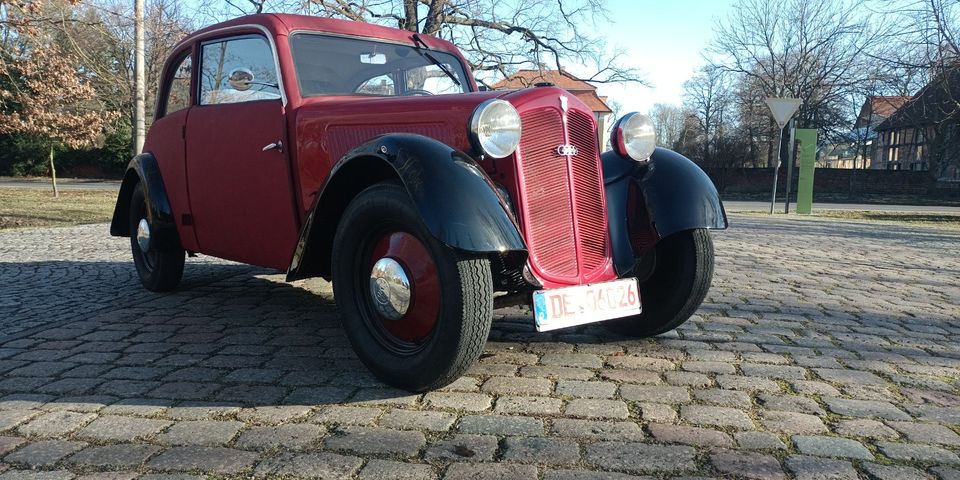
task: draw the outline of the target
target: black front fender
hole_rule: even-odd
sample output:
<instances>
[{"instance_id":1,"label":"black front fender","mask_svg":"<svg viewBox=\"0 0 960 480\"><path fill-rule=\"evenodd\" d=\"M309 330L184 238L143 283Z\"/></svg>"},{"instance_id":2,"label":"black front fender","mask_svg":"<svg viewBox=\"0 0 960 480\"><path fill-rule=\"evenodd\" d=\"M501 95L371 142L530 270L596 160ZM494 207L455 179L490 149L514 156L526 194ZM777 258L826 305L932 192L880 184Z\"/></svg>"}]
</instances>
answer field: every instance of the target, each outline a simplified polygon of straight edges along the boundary
<instances>
[{"instance_id":1,"label":"black front fender","mask_svg":"<svg viewBox=\"0 0 960 480\"><path fill-rule=\"evenodd\" d=\"M347 153L334 167L317 197L301 232L300 238L288 271L288 280L328 274L332 241L340 217L350 200L363 189L380 181L398 179L408 192L429 231L441 242L458 250L477 253L495 253L522 252L525 261L526 247L513 215L489 178L470 156L428 137L411 134L389 134L371 140Z\"/></svg>"},{"instance_id":2,"label":"black front fender","mask_svg":"<svg viewBox=\"0 0 960 480\"><path fill-rule=\"evenodd\" d=\"M647 163L641 164L612 151L605 152L602 156L609 226L616 269L622 274L632 269L636 259L642 252L636 252L631 242L631 234L650 237L659 240L681 231L701 228L712 229L725 229L728 225L726 214L718 193L711 180L701 168L679 153L663 148L657 148ZM630 225L650 228L650 232L630 232ZM640 195L630 196L631 189L639 190ZM645 215L641 222L630 215ZM640 205L630 205L635 201Z\"/></svg>"},{"instance_id":3,"label":"black front fender","mask_svg":"<svg viewBox=\"0 0 960 480\"><path fill-rule=\"evenodd\" d=\"M131 197L138 182L143 190L147 205L147 214L155 244L158 249L168 249L179 248L180 243L178 233L176 229L175 219L156 159L149 153L143 153L133 158L129 163L120 189L111 223L110 232L113 236L130 236L129 213Z\"/></svg>"}]
</instances>

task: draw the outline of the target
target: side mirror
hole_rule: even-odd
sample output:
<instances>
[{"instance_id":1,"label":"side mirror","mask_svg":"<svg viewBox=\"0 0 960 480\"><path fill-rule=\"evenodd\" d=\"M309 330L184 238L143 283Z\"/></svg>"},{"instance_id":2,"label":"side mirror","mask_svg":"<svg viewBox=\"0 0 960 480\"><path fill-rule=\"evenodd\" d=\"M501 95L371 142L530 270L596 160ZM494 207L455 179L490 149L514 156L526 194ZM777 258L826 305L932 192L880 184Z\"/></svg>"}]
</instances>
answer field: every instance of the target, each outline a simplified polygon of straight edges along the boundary
<instances>
[{"instance_id":1,"label":"side mirror","mask_svg":"<svg viewBox=\"0 0 960 480\"><path fill-rule=\"evenodd\" d=\"M228 78L228 83L231 89L240 90L247 90L254 82L255 76L249 68L236 68L230 71Z\"/></svg>"},{"instance_id":2,"label":"side mirror","mask_svg":"<svg viewBox=\"0 0 960 480\"><path fill-rule=\"evenodd\" d=\"M364 64L382 65L386 63L386 58L385 54L381 53L361 53L360 58L360 62Z\"/></svg>"}]
</instances>

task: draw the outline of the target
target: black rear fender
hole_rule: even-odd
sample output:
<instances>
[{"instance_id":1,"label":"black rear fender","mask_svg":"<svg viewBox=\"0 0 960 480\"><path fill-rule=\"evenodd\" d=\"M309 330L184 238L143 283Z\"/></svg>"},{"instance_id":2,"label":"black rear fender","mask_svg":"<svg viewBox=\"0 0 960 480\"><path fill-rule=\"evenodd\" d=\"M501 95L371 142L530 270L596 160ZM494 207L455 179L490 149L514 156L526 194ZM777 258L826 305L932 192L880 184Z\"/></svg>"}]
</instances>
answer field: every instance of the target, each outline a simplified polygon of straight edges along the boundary
<instances>
[{"instance_id":1,"label":"black rear fender","mask_svg":"<svg viewBox=\"0 0 960 480\"><path fill-rule=\"evenodd\" d=\"M147 219L150 224L153 243L159 250L167 250L179 248L180 242L168 196L155 158L150 153L143 153L133 158L130 162L121 185L111 223L110 231L111 235L127 237L131 235L129 220L131 199L133 192L137 185L141 185L147 205Z\"/></svg>"}]
</instances>

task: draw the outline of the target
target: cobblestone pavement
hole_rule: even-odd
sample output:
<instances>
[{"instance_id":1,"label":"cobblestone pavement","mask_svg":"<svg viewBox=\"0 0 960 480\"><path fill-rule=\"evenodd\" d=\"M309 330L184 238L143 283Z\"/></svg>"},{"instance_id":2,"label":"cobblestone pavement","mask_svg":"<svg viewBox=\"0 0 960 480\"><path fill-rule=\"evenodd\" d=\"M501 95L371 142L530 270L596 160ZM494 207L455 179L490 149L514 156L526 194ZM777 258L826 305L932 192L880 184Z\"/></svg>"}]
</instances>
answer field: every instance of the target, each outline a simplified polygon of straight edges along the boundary
<instances>
[{"instance_id":1,"label":"cobblestone pavement","mask_svg":"<svg viewBox=\"0 0 960 480\"><path fill-rule=\"evenodd\" d=\"M734 228L714 235L718 254L714 287L700 312L681 329L653 340L619 339L597 325L551 334L533 333L529 317L518 311L501 311L480 364L449 388L417 396L390 389L371 378L351 351L340 328L328 284L316 281L287 284L276 273L214 260L190 259L182 289L166 296L144 292L135 281L126 239L108 238L105 225L2 232L0 240L0 479L142 479L307 476L317 478L484 478L533 479L644 478L960 479L960 231L894 231L894 227L854 223L734 217Z\"/></svg>"}]
</instances>

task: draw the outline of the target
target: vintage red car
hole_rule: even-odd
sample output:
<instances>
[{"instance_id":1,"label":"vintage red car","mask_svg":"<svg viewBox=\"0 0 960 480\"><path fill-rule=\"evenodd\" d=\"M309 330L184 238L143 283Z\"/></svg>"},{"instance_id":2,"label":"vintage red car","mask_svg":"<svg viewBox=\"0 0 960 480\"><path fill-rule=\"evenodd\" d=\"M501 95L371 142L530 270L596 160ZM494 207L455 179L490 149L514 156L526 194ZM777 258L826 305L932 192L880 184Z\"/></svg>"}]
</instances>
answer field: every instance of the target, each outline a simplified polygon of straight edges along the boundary
<instances>
[{"instance_id":1,"label":"vintage red car","mask_svg":"<svg viewBox=\"0 0 960 480\"><path fill-rule=\"evenodd\" d=\"M623 334L646 337L671 330L687 320L705 298L713 272L713 246L707 229L726 229L727 219L715 188L701 169L679 154L656 147L651 121L638 113L619 118L611 136L612 150L601 154L594 114L572 94L550 85L510 91L481 91L458 48L444 40L376 25L296 15L259 14L207 27L176 45L163 70L154 119L143 152L131 161L117 200L110 234L130 237L134 263L145 288L155 291L171 290L179 283L188 251L286 271L288 280L319 276L331 280L345 330L360 359L385 383L415 391L437 388L455 380L478 358L490 330L494 305L530 303L537 331L549 330L603 320Z\"/></svg>"}]
</instances>

